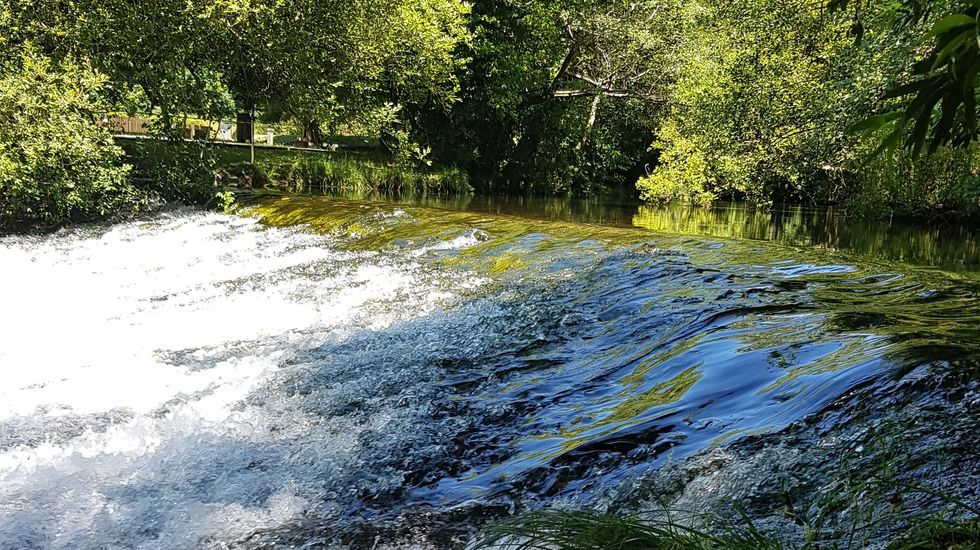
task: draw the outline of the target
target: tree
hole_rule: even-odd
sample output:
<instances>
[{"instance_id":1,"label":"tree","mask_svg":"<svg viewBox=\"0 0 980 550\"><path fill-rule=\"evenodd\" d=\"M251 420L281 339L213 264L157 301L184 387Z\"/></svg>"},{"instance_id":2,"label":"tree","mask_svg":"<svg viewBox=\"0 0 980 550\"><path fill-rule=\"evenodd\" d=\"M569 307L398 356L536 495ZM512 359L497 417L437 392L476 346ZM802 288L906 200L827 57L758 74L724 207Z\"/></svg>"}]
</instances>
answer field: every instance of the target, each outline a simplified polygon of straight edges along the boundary
<instances>
[{"instance_id":1,"label":"tree","mask_svg":"<svg viewBox=\"0 0 980 550\"><path fill-rule=\"evenodd\" d=\"M105 84L105 79L88 67L74 66L65 61L56 63L35 51L27 51L15 60L7 60L2 64L3 74L0 78L0 157L0 226L54 226L67 222L99 219L135 203L137 194L127 181L128 169L121 162L122 151L113 142L108 130L97 126L94 97L98 95Z\"/></svg>"},{"instance_id":2,"label":"tree","mask_svg":"<svg viewBox=\"0 0 980 550\"><path fill-rule=\"evenodd\" d=\"M686 41L678 56L679 76L671 100L670 114L661 126L655 146L663 153L651 176L638 183L644 198L651 200L687 200L701 203L718 197L747 198L758 201L813 198L812 182L820 178L821 166L839 166L848 115L841 100L841 83L846 83L851 65L841 61L853 41L846 36L848 21L843 17L830 21L818 11L805 9L803 3L768 0L703 1L687 3L681 23Z\"/></svg>"},{"instance_id":3,"label":"tree","mask_svg":"<svg viewBox=\"0 0 980 550\"><path fill-rule=\"evenodd\" d=\"M107 78L104 96L117 106L124 106L127 98L135 95L146 99L144 109L155 112L159 130L165 133L178 133L182 115L191 112L202 115L224 116L228 110L226 92L213 55L221 49L212 47L210 29L195 3L160 0L133 2L122 0L80 0L69 2L58 0L9 0L11 46L16 49L28 44L36 46L43 54L56 61L66 60L70 63L90 65Z\"/></svg>"},{"instance_id":4,"label":"tree","mask_svg":"<svg viewBox=\"0 0 980 550\"><path fill-rule=\"evenodd\" d=\"M643 157L672 79L670 58L680 38L671 23L678 7L674 2L653 0L609 2L591 0L533 1L495 0L476 4L472 20L474 43L469 53L473 63L463 77L462 100L452 112L440 118L440 113L424 112L420 117L431 122L426 137L433 142L439 158L466 166L486 187L557 192L589 192L593 184L616 180ZM612 141L597 144L596 136Z\"/></svg>"},{"instance_id":5,"label":"tree","mask_svg":"<svg viewBox=\"0 0 980 550\"><path fill-rule=\"evenodd\" d=\"M883 99L902 98L897 108L862 121L854 129L875 132L886 130L879 151L903 145L913 156L936 151L948 144L961 149L968 147L978 138L977 113L977 85L980 78L980 43L977 38L980 27L980 4L972 1L949 4L932 0L901 0L903 15L899 20L902 25L911 27L929 20L934 20L927 36L932 42L931 47L924 48L925 54L914 59L907 72L906 81L888 91ZM861 3L848 0L830 0L827 7L834 12L854 8L855 28L863 29ZM888 106L897 106L892 102L884 102Z\"/></svg>"},{"instance_id":6,"label":"tree","mask_svg":"<svg viewBox=\"0 0 980 550\"><path fill-rule=\"evenodd\" d=\"M458 0L402 0L394 2L378 0L285 0L274 2L243 0L236 3L217 4L205 2L211 9L203 12L212 29L211 36L229 36L230 44L218 58L219 70L228 77L227 83L242 110L261 108L295 120L304 128L304 139L319 144L323 125L332 126L339 120L356 120L389 101L428 100L444 103L452 100L456 89L454 52L458 43L466 40L464 21L468 6Z\"/></svg>"}]
</instances>

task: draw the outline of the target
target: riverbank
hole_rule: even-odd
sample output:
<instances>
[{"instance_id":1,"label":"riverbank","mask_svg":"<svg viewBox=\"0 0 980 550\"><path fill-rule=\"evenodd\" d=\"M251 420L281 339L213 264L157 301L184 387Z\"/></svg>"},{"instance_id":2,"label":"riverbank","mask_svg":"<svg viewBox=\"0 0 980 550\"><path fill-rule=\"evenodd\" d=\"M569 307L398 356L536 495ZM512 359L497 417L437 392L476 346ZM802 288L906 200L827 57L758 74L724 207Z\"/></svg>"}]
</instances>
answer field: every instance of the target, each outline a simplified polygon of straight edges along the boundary
<instances>
[{"instance_id":1,"label":"riverbank","mask_svg":"<svg viewBox=\"0 0 980 550\"><path fill-rule=\"evenodd\" d=\"M465 175L455 168L415 167L397 164L380 150L351 152L336 152L323 150L259 147L254 148L254 163L248 147L207 142L138 140L125 140L122 144L127 153L127 160L133 164L135 179L152 185L174 173L187 172L200 174L197 182L188 182L190 186L211 187L217 192L233 188L245 189L270 188L295 192L315 192L338 191L437 194L466 194L472 191Z\"/></svg>"},{"instance_id":2,"label":"riverbank","mask_svg":"<svg viewBox=\"0 0 980 550\"><path fill-rule=\"evenodd\" d=\"M466 175L457 169L397 164L379 149L342 152L308 149L256 147L253 163L249 147L214 142L166 140L132 137L116 138L114 145L106 134L96 129L100 152L86 151L89 158L77 159L56 182L18 177L11 185L0 185L0 232L47 232L66 225L124 219L165 207L194 206L222 210L231 205L236 190L270 189L309 193L338 192L371 192L442 195L465 195L473 192ZM97 165L108 174L90 184L76 175ZM52 171L38 166L37 171Z\"/></svg>"},{"instance_id":3,"label":"riverbank","mask_svg":"<svg viewBox=\"0 0 980 550\"><path fill-rule=\"evenodd\" d=\"M263 189L318 194L348 193L362 197L375 196L388 198L426 196L434 203L470 203L475 195L466 174L455 168L397 164L377 147L338 151L276 147L256 147L254 163L248 146L196 141L176 141L128 137L116 139L116 148L106 145L107 156L98 162L113 175L97 180L98 189L90 190L81 185L73 186L71 173L56 185L41 185L51 197L38 200L21 177L24 194L5 197L0 187L0 205L8 213L0 217L0 230L8 232L49 231L66 224L118 220L168 206L192 205L221 210L231 205L235 191ZM833 244L840 232L837 228L824 237L813 235L809 240L800 234L818 226L829 229L830 222L813 219L846 220L843 226L865 229L884 224L907 228L935 229L932 241L952 232L962 233L980 224L975 217L959 211L938 216L927 208L916 215L888 216L886 209L869 214L866 208L822 207L783 205L759 205L718 201L694 209L676 203L665 205L649 203L629 220L650 229L694 233L696 227L732 226L719 219L719 215L740 217L750 224L732 235L767 239L759 233L770 227L769 218L786 221L776 237L802 244ZM597 195L581 198L509 195L481 195L481 202L550 202L558 213L572 204L593 205L614 202L640 204L624 189L617 196ZM857 231L844 230L848 240L877 246ZM663 217L658 213L666 211L685 212L682 216ZM78 162L78 169L94 164L91 158Z\"/></svg>"}]
</instances>

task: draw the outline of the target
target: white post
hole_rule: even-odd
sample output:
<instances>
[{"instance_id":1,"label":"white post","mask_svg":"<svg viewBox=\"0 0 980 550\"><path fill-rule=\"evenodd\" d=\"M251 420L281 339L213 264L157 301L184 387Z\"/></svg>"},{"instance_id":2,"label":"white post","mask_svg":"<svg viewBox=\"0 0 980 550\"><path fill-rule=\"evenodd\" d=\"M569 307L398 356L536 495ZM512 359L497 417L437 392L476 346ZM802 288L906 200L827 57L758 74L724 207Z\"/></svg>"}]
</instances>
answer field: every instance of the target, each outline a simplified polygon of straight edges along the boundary
<instances>
[{"instance_id":1,"label":"white post","mask_svg":"<svg viewBox=\"0 0 980 550\"><path fill-rule=\"evenodd\" d=\"M250 111L250 126L249 130L250 134L250 164L254 165L255 161L255 141L254 137L255 133L255 113L254 109Z\"/></svg>"}]
</instances>

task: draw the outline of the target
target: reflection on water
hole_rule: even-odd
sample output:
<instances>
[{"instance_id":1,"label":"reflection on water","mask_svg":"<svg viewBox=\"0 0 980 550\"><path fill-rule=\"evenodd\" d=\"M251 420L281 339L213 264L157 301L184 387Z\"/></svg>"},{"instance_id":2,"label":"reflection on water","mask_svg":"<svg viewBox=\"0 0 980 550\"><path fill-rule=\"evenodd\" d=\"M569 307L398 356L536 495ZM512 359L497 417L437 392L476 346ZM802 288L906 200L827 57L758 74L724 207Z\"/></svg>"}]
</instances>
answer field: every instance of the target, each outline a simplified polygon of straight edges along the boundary
<instances>
[{"instance_id":1,"label":"reflection on water","mask_svg":"<svg viewBox=\"0 0 980 550\"><path fill-rule=\"evenodd\" d=\"M831 207L778 206L770 210L762 210L745 203L721 203L705 208L676 204L658 206L641 204L629 196L611 196L584 198L501 196L429 196L423 195L385 196L374 194L348 193L336 196L389 201L398 203L457 210L624 227L633 226L663 233L770 241L792 246L814 246L886 259L915 265L937 267L945 270L968 273L980 271L980 229L974 225L948 222L927 224L890 220L872 220L849 216Z\"/></svg>"},{"instance_id":2,"label":"reflection on water","mask_svg":"<svg viewBox=\"0 0 980 550\"><path fill-rule=\"evenodd\" d=\"M657 231L763 240L796 246L817 246L924 266L934 266L949 270L973 272L980 270L980 246L977 229L969 225L949 224L925 226L893 221L877 221L844 216L831 208L782 207L769 212L758 211L745 204L730 203L704 209L676 206L661 207L641 206L633 219L634 225Z\"/></svg>"}]
</instances>

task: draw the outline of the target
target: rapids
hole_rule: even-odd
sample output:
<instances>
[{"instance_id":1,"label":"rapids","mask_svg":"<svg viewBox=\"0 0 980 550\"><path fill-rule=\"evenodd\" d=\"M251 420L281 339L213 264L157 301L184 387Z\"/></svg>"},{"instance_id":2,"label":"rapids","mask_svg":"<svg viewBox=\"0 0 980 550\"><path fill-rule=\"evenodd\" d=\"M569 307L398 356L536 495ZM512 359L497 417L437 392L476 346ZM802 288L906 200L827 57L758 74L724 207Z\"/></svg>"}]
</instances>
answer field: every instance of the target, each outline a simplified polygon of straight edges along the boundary
<instances>
[{"instance_id":1,"label":"rapids","mask_svg":"<svg viewBox=\"0 0 980 550\"><path fill-rule=\"evenodd\" d=\"M776 511L786 493L805 509L817 495L835 492L846 453L850 475L862 475L896 453L882 442L904 439L901 469L976 504L980 403L980 285L975 277L851 253L738 239L678 235L628 228L326 198L285 197L264 199L238 216L184 210L111 226L66 229L50 236L0 236L5 295L0 325L0 548L145 548L462 546L488 519L544 506L636 512L667 496L691 508L722 508L733 499L744 499L761 522L794 535Z\"/></svg>"}]
</instances>

